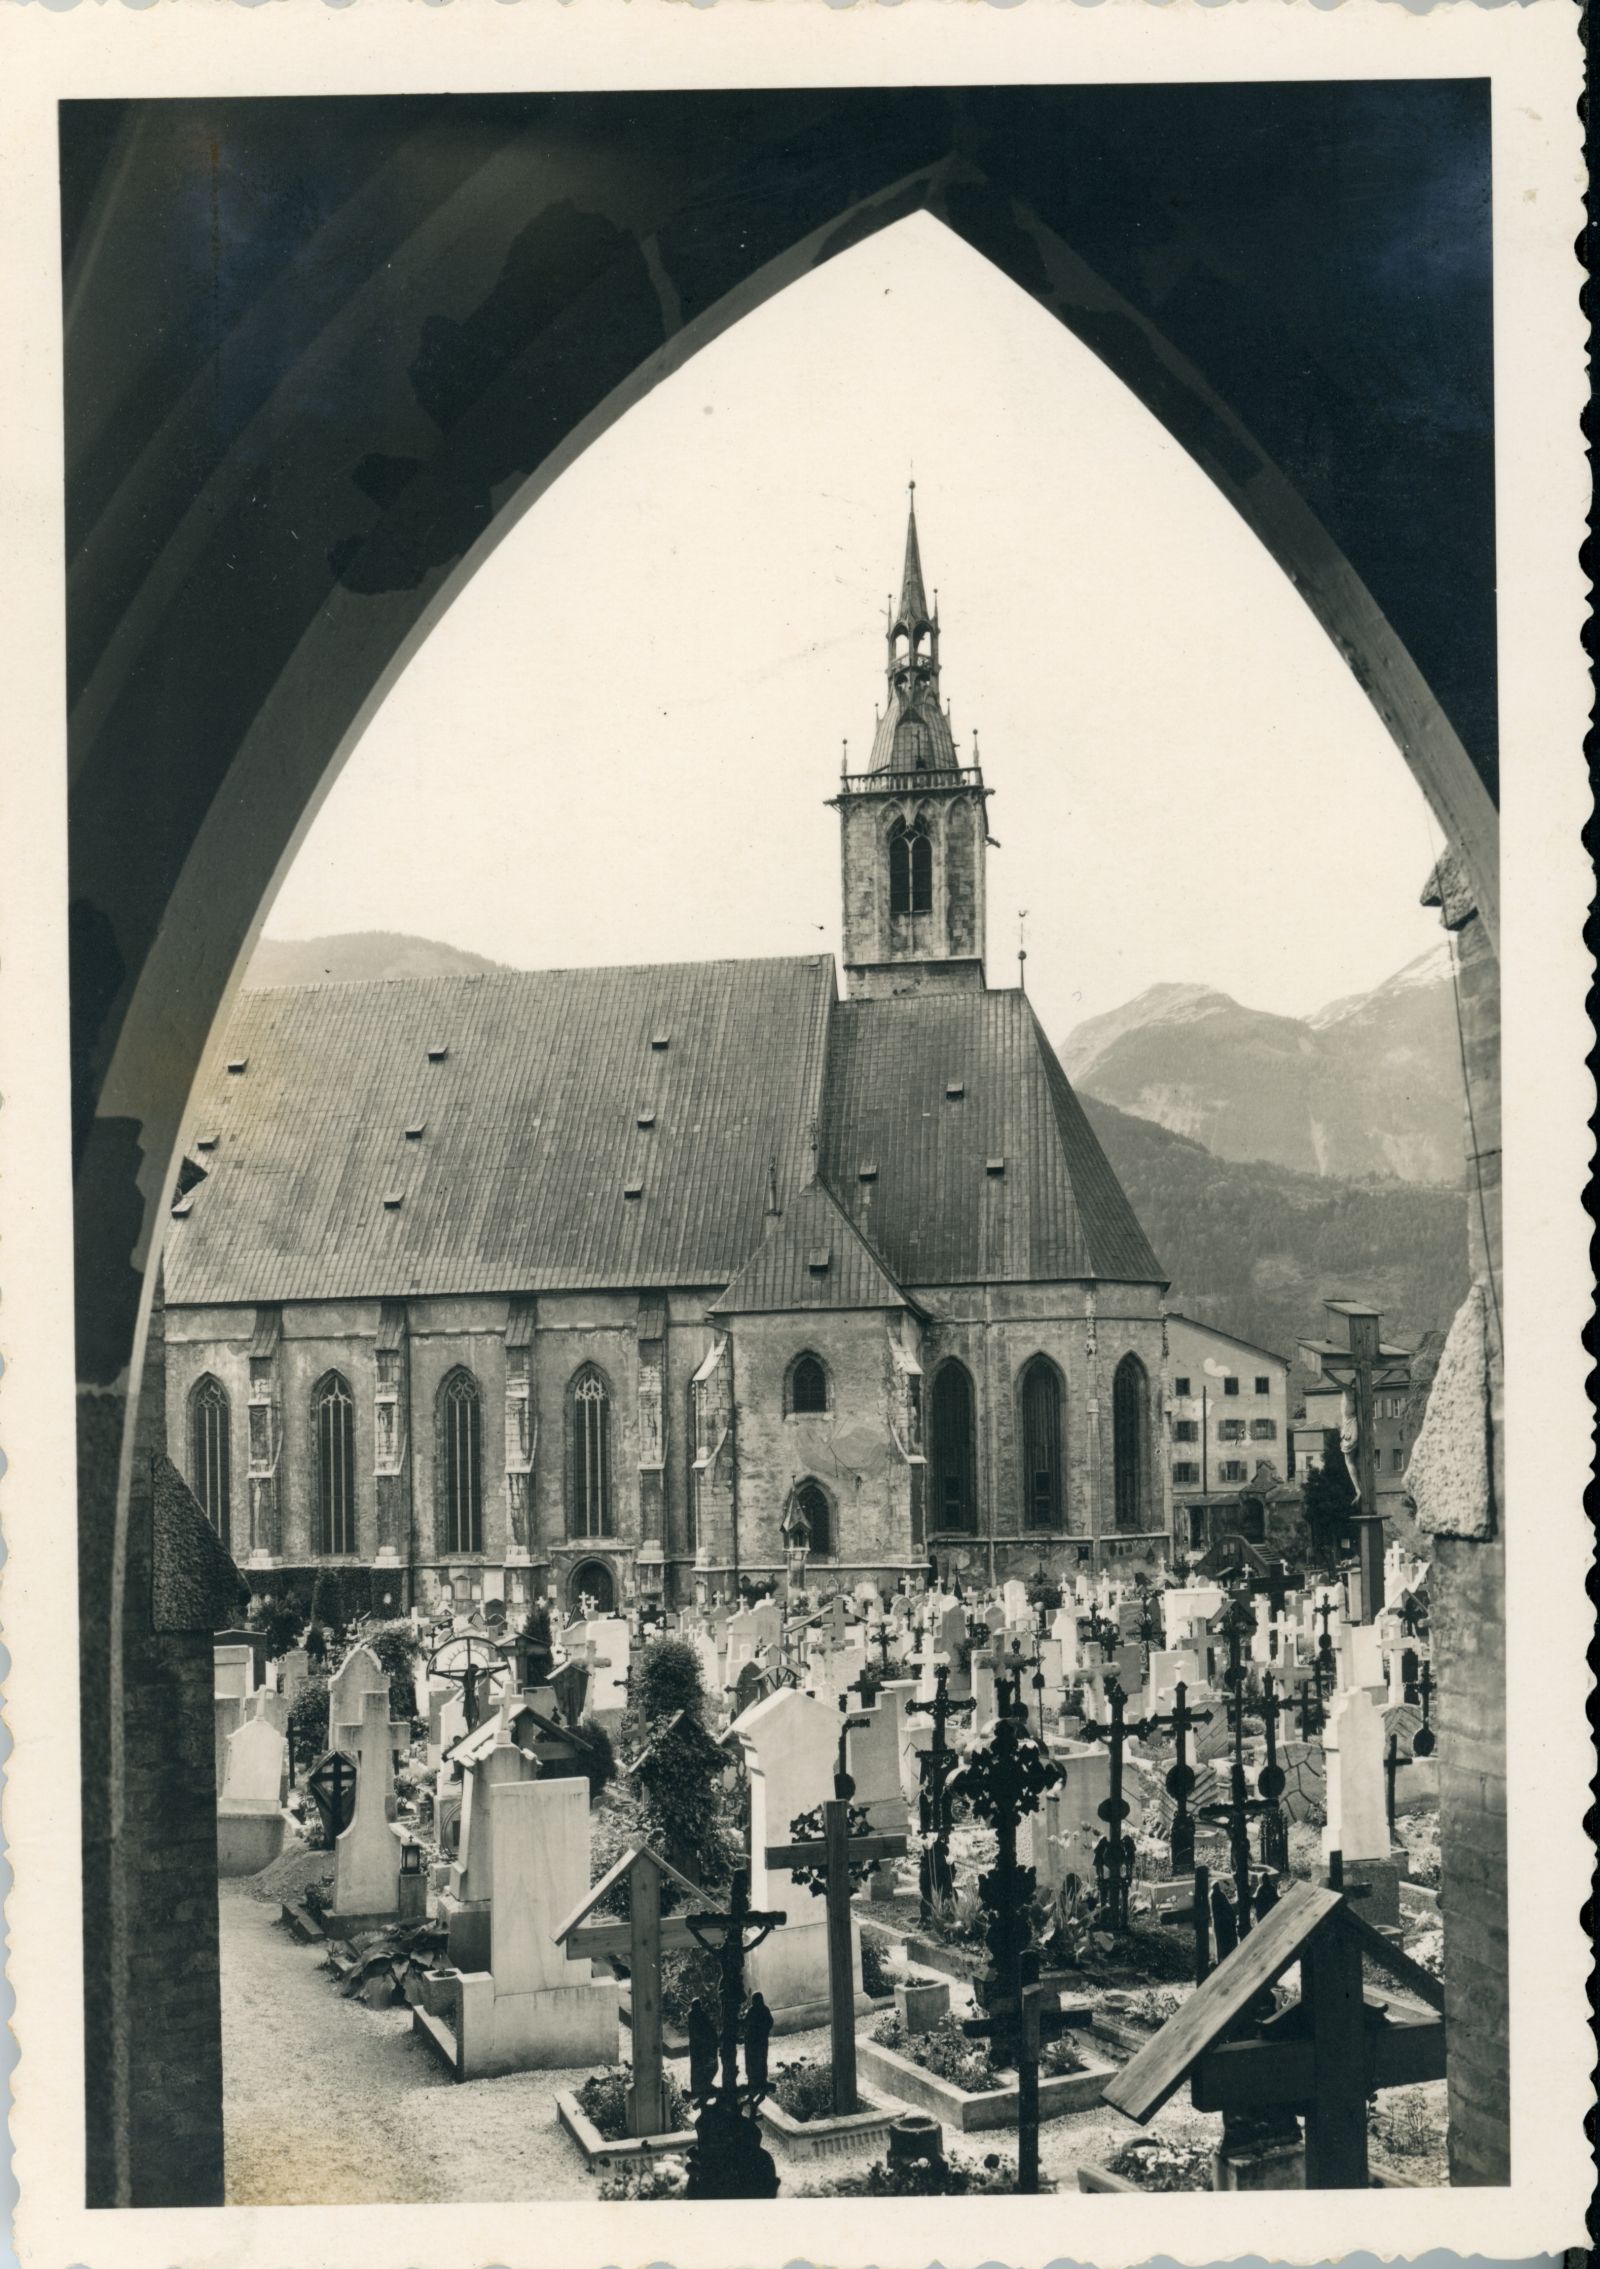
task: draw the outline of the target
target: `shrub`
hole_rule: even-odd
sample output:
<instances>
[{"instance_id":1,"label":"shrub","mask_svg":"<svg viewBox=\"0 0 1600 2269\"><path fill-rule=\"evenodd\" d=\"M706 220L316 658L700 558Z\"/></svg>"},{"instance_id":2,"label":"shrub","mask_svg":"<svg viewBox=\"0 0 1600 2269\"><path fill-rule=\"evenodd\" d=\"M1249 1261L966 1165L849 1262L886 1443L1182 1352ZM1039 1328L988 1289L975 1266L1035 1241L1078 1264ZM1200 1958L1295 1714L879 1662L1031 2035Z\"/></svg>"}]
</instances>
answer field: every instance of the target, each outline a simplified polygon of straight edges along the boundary
<instances>
[{"instance_id":1,"label":"shrub","mask_svg":"<svg viewBox=\"0 0 1600 2269\"><path fill-rule=\"evenodd\" d=\"M367 1635L366 1643L389 1678L391 1716L397 1720L412 1721L417 1713L414 1668L421 1647L409 1621L394 1621L379 1626Z\"/></svg>"},{"instance_id":2,"label":"shrub","mask_svg":"<svg viewBox=\"0 0 1600 2269\"><path fill-rule=\"evenodd\" d=\"M934 2075L972 2094L1003 2085L1002 2077L992 2063L986 2042L966 2037L954 2017L946 2017L927 2030L914 2034L908 2033L895 2015L884 2017L873 2030L873 2039Z\"/></svg>"},{"instance_id":3,"label":"shrub","mask_svg":"<svg viewBox=\"0 0 1600 2269\"><path fill-rule=\"evenodd\" d=\"M313 1761L328 1747L330 1690L328 1677L319 1673L309 1676L296 1694L287 1718L287 1737L294 1760Z\"/></svg>"},{"instance_id":4,"label":"shrub","mask_svg":"<svg viewBox=\"0 0 1600 2269\"><path fill-rule=\"evenodd\" d=\"M605 2141L619 2141L628 2135L626 2095L633 2078L631 2066L621 2066L592 2075L577 2092L577 2104ZM670 2071L662 2072L667 2132L686 2127L691 2113L688 2096Z\"/></svg>"},{"instance_id":5,"label":"shrub","mask_svg":"<svg viewBox=\"0 0 1600 2269\"><path fill-rule=\"evenodd\" d=\"M634 1775L639 1801L641 1827L646 1838L675 1868L712 1890L728 1882L735 1859L729 1803L721 1783L729 1760L695 1715L686 1713L668 1730L664 1729L641 1758Z\"/></svg>"},{"instance_id":6,"label":"shrub","mask_svg":"<svg viewBox=\"0 0 1600 2269\"><path fill-rule=\"evenodd\" d=\"M1206 2191L1212 2188L1212 2147L1182 2144L1156 2138L1134 2138L1122 2146L1107 2162L1108 2170L1150 2192Z\"/></svg>"},{"instance_id":7,"label":"shrub","mask_svg":"<svg viewBox=\"0 0 1600 2269\"><path fill-rule=\"evenodd\" d=\"M668 2154L652 2162L623 2168L602 2178L597 2195L604 2202L647 2202L684 2197L687 2183L687 2168L684 2159L675 2154Z\"/></svg>"},{"instance_id":8,"label":"shrub","mask_svg":"<svg viewBox=\"0 0 1600 2269\"><path fill-rule=\"evenodd\" d=\"M650 1641L640 1656L634 1699L642 1724L647 1729L681 1709L703 1719L706 1701L701 1661L695 1649L683 1640L666 1636Z\"/></svg>"},{"instance_id":9,"label":"shrub","mask_svg":"<svg viewBox=\"0 0 1600 2269\"><path fill-rule=\"evenodd\" d=\"M981 2163L955 2154L933 2161L917 2159L897 2164L881 2159L865 2169L845 2174L821 2186L818 2195L840 2197L919 2197L1011 2192L1015 2186L1015 2171L996 2153L987 2153Z\"/></svg>"},{"instance_id":10,"label":"shrub","mask_svg":"<svg viewBox=\"0 0 1600 2269\"><path fill-rule=\"evenodd\" d=\"M804 2059L778 2067L771 2092L776 2102L790 2117L803 2122L834 2116L832 2067L829 2061ZM850 2109L862 2109L858 2100Z\"/></svg>"},{"instance_id":11,"label":"shrub","mask_svg":"<svg viewBox=\"0 0 1600 2269\"><path fill-rule=\"evenodd\" d=\"M253 1596L246 1619L248 1628L261 1632L266 1636L269 1658L276 1660L294 1647L304 1626L305 1616L301 1601L291 1594Z\"/></svg>"},{"instance_id":12,"label":"shrub","mask_svg":"<svg viewBox=\"0 0 1600 2269\"><path fill-rule=\"evenodd\" d=\"M720 1972L715 1957L697 1945L665 1953L661 1963L660 2001L663 2020L680 2031L686 2026L690 2006L697 1998L703 2001L714 2022L718 2021L720 2006Z\"/></svg>"},{"instance_id":13,"label":"shrub","mask_svg":"<svg viewBox=\"0 0 1600 2269\"><path fill-rule=\"evenodd\" d=\"M878 1998L893 1992L893 1982L882 1943L874 1933L862 1931L860 1944L862 1989L869 1997Z\"/></svg>"}]
</instances>

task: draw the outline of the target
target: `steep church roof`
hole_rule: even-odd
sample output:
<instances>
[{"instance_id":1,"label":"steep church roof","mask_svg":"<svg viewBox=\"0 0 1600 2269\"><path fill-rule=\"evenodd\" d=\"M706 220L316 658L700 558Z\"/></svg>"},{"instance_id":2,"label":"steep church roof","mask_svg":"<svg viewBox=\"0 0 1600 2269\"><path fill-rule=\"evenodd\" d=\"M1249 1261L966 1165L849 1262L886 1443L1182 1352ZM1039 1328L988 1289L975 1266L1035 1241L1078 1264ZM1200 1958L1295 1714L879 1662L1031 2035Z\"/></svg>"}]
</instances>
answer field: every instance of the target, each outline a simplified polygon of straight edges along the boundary
<instances>
[{"instance_id":1,"label":"steep church roof","mask_svg":"<svg viewBox=\"0 0 1600 2269\"><path fill-rule=\"evenodd\" d=\"M710 1312L731 1315L781 1311L901 1308L910 1304L825 1186L814 1183L800 1193L771 1224L768 1234Z\"/></svg>"},{"instance_id":2,"label":"steep church roof","mask_svg":"<svg viewBox=\"0 0 1600 2269\"><path fill-rule=\"evenodd\" d=\"M898 1281L911 1288L956 1283L1092 1279L1163 1285L1164 1274L1025 996L1019 990L850 1000L832 1010L821 1151L822 1173L851 1219Z\"/></svg>"},{"instance_id":3,"label":"steep church roof","mask_svg":"<svg viewBox=\"0 0 1600 2269\"><path fill-rule=\"evenodd\" d=\"M242 993L222 1044L204 1069L191 1115L191 1150L205 1170L166 1237L168 1301L225 1303L727 1283L764 1236L771 1159L781 1193L808 1182L835 972L825 956L284 988Z\"/></svg>"}]
</instances>

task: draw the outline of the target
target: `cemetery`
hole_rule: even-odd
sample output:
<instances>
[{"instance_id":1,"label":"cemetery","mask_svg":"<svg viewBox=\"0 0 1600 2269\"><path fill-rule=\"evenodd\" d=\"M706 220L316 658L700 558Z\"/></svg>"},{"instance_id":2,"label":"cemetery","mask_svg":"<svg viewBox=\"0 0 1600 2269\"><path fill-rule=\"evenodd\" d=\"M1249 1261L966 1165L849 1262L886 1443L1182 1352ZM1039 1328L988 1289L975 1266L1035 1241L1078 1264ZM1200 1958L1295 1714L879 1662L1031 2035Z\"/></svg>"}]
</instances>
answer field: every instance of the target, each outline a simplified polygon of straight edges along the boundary
<instances>
[{"instance_id":1,"label":"cemetery","mask_svg":"<svg viewBox=\"0 0 1600 2269\"><path fill-rule=\"evenodd\" d=\"M1409 1605L1360 1620L1359 1568L1205 1581L1191 1569L947 1593L935 1567L891 1593L804 1590L599 1616L538 1605L512 1628L502 1608L217 1640L215 1705L230 2197L729 2197L1368 2186L1446 2179L1435 1709L1423 1566L1392 1553L1389 1592ZM372 2149L341 2140L341 2099Z\"/></svg>"}]
</instances>

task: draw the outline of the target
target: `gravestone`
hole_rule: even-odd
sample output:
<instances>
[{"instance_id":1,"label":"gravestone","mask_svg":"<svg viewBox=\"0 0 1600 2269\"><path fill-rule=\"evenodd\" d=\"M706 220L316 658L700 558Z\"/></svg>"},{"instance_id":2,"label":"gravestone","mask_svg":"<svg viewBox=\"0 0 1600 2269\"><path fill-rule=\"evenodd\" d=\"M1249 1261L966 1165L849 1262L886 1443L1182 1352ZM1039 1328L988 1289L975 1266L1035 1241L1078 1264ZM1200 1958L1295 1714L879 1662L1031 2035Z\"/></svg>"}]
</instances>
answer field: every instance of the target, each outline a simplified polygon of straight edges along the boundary
<instances>
[{"instance_id":1,"label":"gravestone","mask_svg":"<svg viewBox=\"0 0 1600 2269\"><path fill-rule=\"evenodd\" d=\"M255 1684L255 1654L251 1647L240 1645L217 1645L213 1649L214 1671L214 1693L243 1699L253 1692Z\"/></svg>"},{"instance_id":2,"label":"gravestone","mask_svg":"<svg viewBox=\"0 0 1600 2269\"><path fill-rule=\"evenodd\" d=\"M612 2064L618 2060L618 1989L614 1980L595 1980L590 1959L568 1957L555 1934L588 1889L590 1832L588 1786L582 1779L495 1781L483 1807L489 1817L488 1871L493 1885L487 1966L459 1975L453 2043L455 2076L466 2081L522 2071Z\"/></svg>"},{"instance_id":3,"label":"gravestone","mask_svg":"<svg viewBox=\"0 0 1600 2269\"><path fill-rule=\"evenodd\" d=\"M349 1827L335 1841L334 1911L329 1921L345 1935L362 1925L392 1919L398 1914L399 1843L389 1822L392 1805L392 1755L386 1682L382 1692L368 1690L363 1697L363 1713L353 1746L358 1772L354 1813Z\"/></svg>"},{"instance_id":4,"label":"gravestone","mask_svg":"<svg viewBox=\"0 0 1600 2269\"><path fill-rule=\"evenodd\" d=\"M1148 1689L1151 1710L1157 1714L1164 1714L1172 1708L1177 1685L1181 1682L1186 1686L1191 1702L1198 1700L1200 1693L1199 1662L1197 1654L1187 1649L1162 1649L1151 1652Z\"/></svg>"},{"instance_id":5,"label":"gravestone","mask_svg":"<svg viewBox=\"0 0 1600 2269\"><path fill-rule=\"evenodd\" d=\"M1097 1843L1106 1830L1097 1807L1109 1798L1111 1765L1110 1753L1098 1744L1053 1745L1051 1753L1063 1768L1064 1780L1043 1794L1040 1827L1034 1843L1035 1859L1041 1878L1057 1889L1068 1872L1092 1888L1094 1881L1093 1853Z\"/></svg>"},{"instance_id":6,"label":"gravestone","mask_svg":"<svg viewBox=\"0 0 1600 2269\"><path fill-rule=\"evenodd\" d=\"M390 1680L370 1648L360 1645L352 1649L331 1679L329 1695L329 1738L332 1746L354 1748L357 1728L364 1722L364 1701L367 1694L378 1691L383 1692L387 1709Z\"/></svg>"},{"instance_id":7,"label":"gravestone","mask_svg":"<svg viewBox=\"0 0 1600 2269\"><path fill-rule=\"evenodd\" d=\"M746 1756L750 1793L751 1898L756 1909L786 1912L789 1924L750 1954L750 1990L761 1993L779 2031L826 2022L830 2008L827 1927L824 1904L786 1868L767 1868L766 1848L789 1845L793 1820L831 1800L839 1744L840 1712L792 1688L779 1688L751 1708L733 1729ZM853 1951L854 1991L860 1995L859 1945Z\"/></svg>"},{"instance_id":8,"label":"gravestone","mask_svg":"<svg viewBox=\"0 0 1600 2269\"><path fill-rule=\"evenodd\" d=\"M599 1718L620 1713L626 1708L631 1636L628 1620L621 1617L591 1618L587 1628L587 1636L594 1649L590 1670L591 1687L587 1705L589 1712Z\"/></svg>"},{"instance_id":9,"label":"gravestone","mask_svg":"<svg viewBox=\"0 0 1600 2269\"><path fill-rule=\"evenodd\" d=\"M263 1716L252 1715L227 1737L223 1785L217 1808L218 1876L228 1878L255 1874L275 1860L282 1850L286 1822L282 1807L288 1748L282 1733Z\"/></svg>"},{"instance_id":10,"label":"gravestone","mask_svg":"<svg viewBox=\"0 0 1600 2269\"><path fill-rule=\"evenodd\" d=\"M289 1649L279 1660L278 1667L279 1688L291 1705L310 1675L310 1658L304 1646Z\"/></svg>"},{"instance_id":11,"label":"gravestone","mask_svg":"<svg viewBox=\"0 0 1600 2269\"><path fill-rule=\"evenodd\" d=\"M1385 1749L1384 1714L1367 1688L1356 1687L1338 1695L1323 1733L1327 1764L1327 1823L1323 1832L1323 1854L1341 1853L1346 1886L1365 1889L1364 1918L1375 1925L1398 1924L1400 1867L1394 1858L1388 1823L1384 1763Z\"/></svg>"},{"instance_id":12,"label":"gravestone","mask_svg":"<svg viewBox=\"0 0 1600 2269\"><path fill-rule=\"evenodd\" d=\"M901 1787L901 1687L897 1684L882 1687L874 1707L849 1713L866 1721L852 1726L846 1737L846 1767L856 1784L854 1801L866 1811L871 1829L885 1834L906 1832L906 1806ZM893 1881L893 1870L885 1869L870 1881Z\"/></svg>"},{"instance_id":13,"label":"gravestone","mask_svg":"<svg viewBox=\"0 0 1600 2269\"><path fill-rule=\"evenodd\" d=\"M498 1715L472 1737L475 1742L487 1731L493 1736L485 1747L464 1765L457 1857L438 1902L440 1918L447 1926L450 1963L458 1969L475 1970L487 1967L493 1876L492 1791L533 1778L533 1761L506 1737Z\"/></svg>"}]
</instances>

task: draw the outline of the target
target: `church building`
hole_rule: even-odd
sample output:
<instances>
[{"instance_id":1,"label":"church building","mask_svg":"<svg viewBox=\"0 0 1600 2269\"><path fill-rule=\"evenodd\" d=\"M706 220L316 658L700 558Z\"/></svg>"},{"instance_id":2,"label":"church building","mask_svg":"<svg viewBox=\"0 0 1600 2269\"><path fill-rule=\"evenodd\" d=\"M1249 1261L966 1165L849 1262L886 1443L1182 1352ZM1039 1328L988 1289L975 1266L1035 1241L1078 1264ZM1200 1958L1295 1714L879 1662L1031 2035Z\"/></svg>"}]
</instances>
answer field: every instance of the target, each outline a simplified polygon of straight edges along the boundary
<instances>
[{"instance_id":1,"label":"church building","mask_svg":"<svg viewBox=\"0 0 1600 2269\"><path fill-rule=\"evenodd\" d=\"M279 1592L322 1568L368 1571L374 1608L589 1595L605 1605L643 1588L677 1603L805 1565L808 1582L894 1581L930 1561L986 1577L1166 1557L1171 1511L1162 1271L1022 989L990 987L985 970L986 787L978 761L962 764L941 691L940 626L925 594L913 502L899 605L887 633L887 696L866 769L839 778L844 987L830 955L247 990L197 1088L164 1262L169 1438L201 1504L258 1593Z\"/></svg>"}]
</instances>

